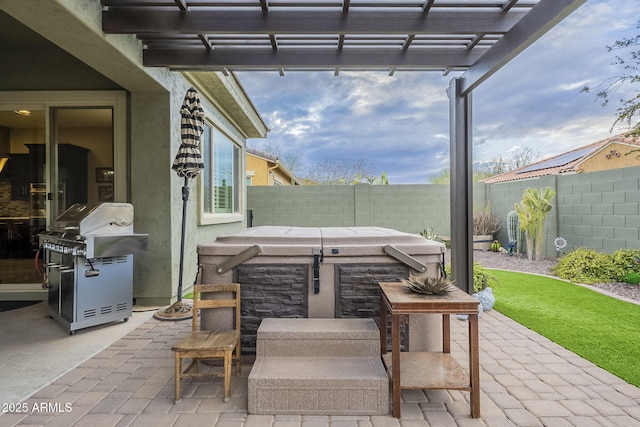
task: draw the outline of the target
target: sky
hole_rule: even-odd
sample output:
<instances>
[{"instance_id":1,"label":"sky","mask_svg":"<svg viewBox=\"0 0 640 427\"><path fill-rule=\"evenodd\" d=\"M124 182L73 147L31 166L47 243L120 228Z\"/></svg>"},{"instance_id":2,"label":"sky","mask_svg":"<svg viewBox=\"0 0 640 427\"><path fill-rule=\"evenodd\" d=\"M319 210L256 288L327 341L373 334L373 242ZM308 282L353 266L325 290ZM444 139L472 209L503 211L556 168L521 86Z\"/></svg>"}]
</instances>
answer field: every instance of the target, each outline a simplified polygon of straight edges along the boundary
<instances>
[{"instance_id":1,"label":"sky","mask_svg":"<svg viewBox=\"0 0 640 427\"><path fill-rule=\"evenodd\" d=\"M341 72L338 77L331 72L313 72L291 71L282 76L275 72L237 72L240 81L270 130L267 139L249 139L247 145L262 150L266 144L277 147L281 152L296 151L306 165L311 165L327 161L349 161L366 160L373 168L376 176L386 172L390 184L423 184L449 166L449 103L446 93L450 80L460 74L445 76L438 72L397 72L392 77L383 72ZM612 129L618 102L603 107L593 94L579 91L586 85L596 87L620 71L613 64L615 53L606 51L608 46L623 38L637 35L636 23L640 20L640 0L588 0L587 2L473 91L473 162L486 162L520 148L529 148L545 158L624 132L622 127ZM623 91L617 94L620 99L631 93Z\"/></svg>"}]
</instances>

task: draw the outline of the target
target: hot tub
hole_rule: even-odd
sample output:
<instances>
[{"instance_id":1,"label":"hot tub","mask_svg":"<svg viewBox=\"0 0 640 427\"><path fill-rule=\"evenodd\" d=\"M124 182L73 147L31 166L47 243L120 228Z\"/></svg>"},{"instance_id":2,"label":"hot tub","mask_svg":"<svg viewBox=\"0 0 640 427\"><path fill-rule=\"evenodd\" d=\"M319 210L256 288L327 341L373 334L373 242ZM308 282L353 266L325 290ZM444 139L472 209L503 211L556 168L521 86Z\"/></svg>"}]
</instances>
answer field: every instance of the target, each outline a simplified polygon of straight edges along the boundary
<instances>
[{"instance_id":1,"label":"hot tub","mask_svg":"<svg viewBox=\"0 0 640 427\"><path fill-rule=\"evenodd\" d=\"M442 243L427 240L420 236L380 227L301 227L261 226L218 237L214 242L198 245L199 261L202 267L201 283L225 283L236 282L241 284L242 326L243 353L255 351L255 335L262 319L272 317L329 318L374 318L378 323L380 300L378 281L396 281L408 277L409 273L423 273L434 277L442 273L445 247ZM439 316L420 315L411 317L409 331L405 344L414 350L431 350L433 339L439 340ZM204 318L205 326L219 320Z\"/></svg>"}]
</instances>

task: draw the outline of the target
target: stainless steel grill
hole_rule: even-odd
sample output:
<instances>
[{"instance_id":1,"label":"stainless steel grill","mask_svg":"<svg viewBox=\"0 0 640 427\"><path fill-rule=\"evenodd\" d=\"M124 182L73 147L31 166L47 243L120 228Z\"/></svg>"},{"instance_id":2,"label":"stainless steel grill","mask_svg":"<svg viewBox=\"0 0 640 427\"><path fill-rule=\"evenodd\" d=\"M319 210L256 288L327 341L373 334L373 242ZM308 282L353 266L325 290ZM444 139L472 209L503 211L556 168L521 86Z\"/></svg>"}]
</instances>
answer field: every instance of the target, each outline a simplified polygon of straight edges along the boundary
<instances>
[{"instance_id":1,"label":"stainless steel grill","mask_svg":"<svg viewBox=\"0 0 640 427\"><path fill-rule=\"evenodd\" d=\"M133 205L125 203L102 203L98 204L75 204L57 218L48 232L39 235L40 245L44 252L45 281L48 285L48 311L50 316L69 328L69 332L73 335L76 330L113 321L122 320L127 321L132 314L133 255L146 252L148 243L148 234L133 234Z\"/></svg>"}]
</instances>

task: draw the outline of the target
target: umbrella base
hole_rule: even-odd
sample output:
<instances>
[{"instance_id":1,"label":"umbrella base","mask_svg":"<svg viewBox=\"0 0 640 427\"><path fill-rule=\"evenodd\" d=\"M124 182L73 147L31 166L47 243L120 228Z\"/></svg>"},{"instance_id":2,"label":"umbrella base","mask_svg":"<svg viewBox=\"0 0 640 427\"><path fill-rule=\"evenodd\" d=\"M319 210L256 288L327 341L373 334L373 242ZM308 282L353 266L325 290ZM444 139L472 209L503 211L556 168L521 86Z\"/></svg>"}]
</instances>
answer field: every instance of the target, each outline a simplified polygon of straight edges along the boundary
<instances>
[{"instance_id":1,"label":"umbrella base","mask_svg":"<svg viewBox=\"0 0 640 427\"><path fill-rule=\"evenodd\" d=\"M154 318L161 320L175 320L173 321L188 319L192 317L193 313L193 308L191 303L187 303L183 301L177 301L170 306L164 309L160 310L154 314Z\"/></svg>"}]
</instances>

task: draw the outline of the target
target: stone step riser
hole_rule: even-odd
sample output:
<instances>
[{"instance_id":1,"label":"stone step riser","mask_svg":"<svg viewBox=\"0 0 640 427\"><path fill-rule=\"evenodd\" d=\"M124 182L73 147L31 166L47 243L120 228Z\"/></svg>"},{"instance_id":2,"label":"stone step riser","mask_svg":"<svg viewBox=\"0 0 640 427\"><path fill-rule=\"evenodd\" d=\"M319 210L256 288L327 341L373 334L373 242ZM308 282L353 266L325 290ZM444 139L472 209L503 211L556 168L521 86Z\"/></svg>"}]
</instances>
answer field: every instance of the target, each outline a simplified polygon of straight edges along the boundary
<instances>
[{"instance_id":1,"label":"stone step riser","mask_svg":"<svg viewBox=\"0 0 640 427\"><path fill-rule=\"evenodd\" d=\"M379 330L372 319L265 319L258 330L257 356L248 379L248 398L249 412L253 414L350 415L384 415L388 413L388 377L380 359Z\"/></svg>"},{"instance_id":2,"label":"stone step riser","mask_svg":"<svg viewBox=\"0 0 640 427\"><path fill-rule=\"evenodd\" d=\"M336 339L338 340L260 340L257 343L256 357L380 357L380 340L360 340L350 341Z\"/></svg>"}]
</instances>

